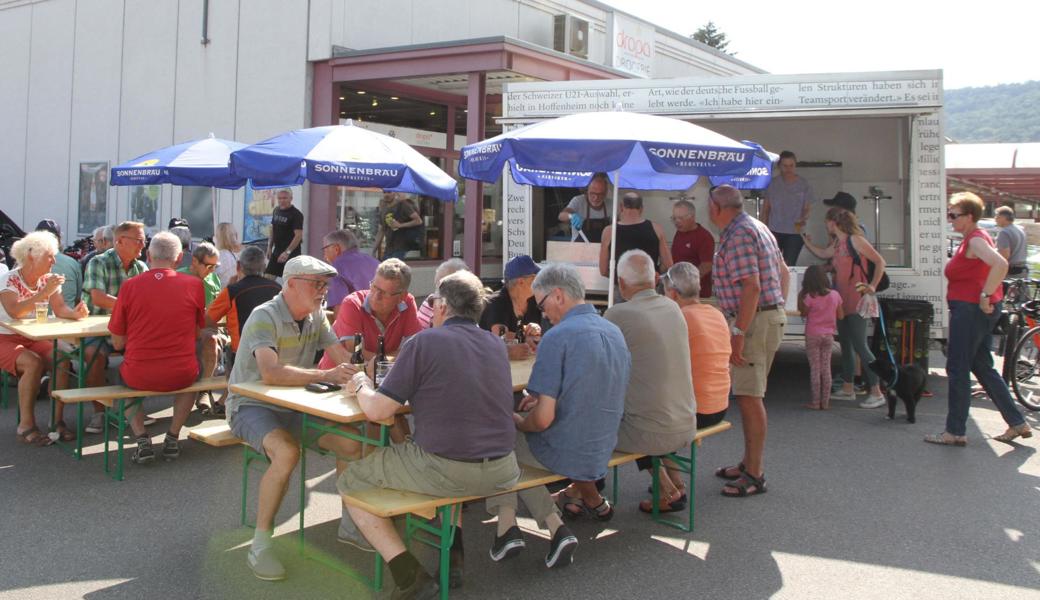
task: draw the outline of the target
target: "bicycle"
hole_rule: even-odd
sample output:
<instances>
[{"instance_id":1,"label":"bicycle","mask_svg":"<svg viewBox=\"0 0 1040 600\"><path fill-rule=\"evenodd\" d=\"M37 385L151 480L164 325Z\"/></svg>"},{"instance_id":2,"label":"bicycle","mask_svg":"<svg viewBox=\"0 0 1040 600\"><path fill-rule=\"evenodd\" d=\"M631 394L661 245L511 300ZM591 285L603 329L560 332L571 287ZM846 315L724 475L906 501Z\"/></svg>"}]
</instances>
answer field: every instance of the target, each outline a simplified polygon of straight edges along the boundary
<instances>
[{"instance_id":1,"label":"bicycle","mask_svg":"<svg viewBox=\"0 0 1040 600\"><path fill-rule=\"evenodd\" d=\"M1010 356L1010 360L1005 361L1006 371L1014 371L1010 383L1017 401L1023 406L1032 411L1040 411L1040 345L1040 327L1034 324L1040 319L1040 301L1034 300L1023 303L1020 310L1026 320L1033 322L1034 326L1025 331L1017 341Z\"/></svg>"},{"instance_id":2,"label":"bicycle","mask_svg":"<svg viewBox=\"0 0 1040 600\"><path fill-rule=\"evenodd\" d=\"M1034 279L1010 279L1003 282L1004 290L1004 306L1000 321L995 332L1002 336L996 354L1003 359L1001 374L1006 383L1011 387L1012 381L1013 352L1021 338L1024 331L1037 325L1037 316L1024 309L1028 303L1037 301L1040 297L1040 280Z\"/></svg>"}]
</instances>

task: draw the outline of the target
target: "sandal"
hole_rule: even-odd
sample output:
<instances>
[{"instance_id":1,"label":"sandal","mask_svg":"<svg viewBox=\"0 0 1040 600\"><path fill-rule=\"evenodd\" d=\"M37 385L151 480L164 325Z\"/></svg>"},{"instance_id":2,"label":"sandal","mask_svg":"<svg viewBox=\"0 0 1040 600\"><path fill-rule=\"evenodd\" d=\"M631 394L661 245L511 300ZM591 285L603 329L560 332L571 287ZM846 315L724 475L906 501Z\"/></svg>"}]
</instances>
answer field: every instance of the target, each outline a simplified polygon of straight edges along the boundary
<instances>
[{"instance_id":1,"label":"sandal","mask_svg":"<svg viewBox=\"0 0 1040 600\"><path fill-rule=\"evenodd\" d=\"M572 519L587 515L601 521L608 521L612 519L614 515L613 507L609 503L606 498L601 496L601 503L594 507L590 507L580 498L571 497L565 492L561 492L559 496L561 503L560 507L563 512L564 516Z\"/></svg>"},{"instance_id":2,"label":"sandal","mask_svg":"<svg viewBox=\"0 0 1040 600\"><path fill-rule=\"evenodd\" d=\"M722 489L722 495L729 497L746 497L766 493L765 480L764 474L760 477L756 477L745 471L740 478L725 484ZM727 489L736 490L735 492L727 492Z\"/></svg>"},{"instance_id":3,"label":"sandal","mask_svg":"<svg viewBox=\"0 0 1040 600\"><path fill-rule=\"evenodd\" d=\"M68 428L64 421L59 421L55 423L55 430L59 435L60 442L71 442L76 440L76 434Z\"/></svg>"},{"instance_id":4,"label":"sandal","mask_svg":"<svg viewBox=\"0 0 1040 600\"><path fill-rule=\"evenodd\" d=\"M16 431L17 440L22 443L39 447L44 447L53 444L53 440L49 436L45 435L35 426L34 426L20 433Z\"/></svg>"},{"instance_id":5,"label":"sandal","mask_svg":"<svg viewBox=\"0 0 1040 600\"><path fill-rule=\"evenodd\" d=\"M746 467L741 461L737 466L721 467L715 470L715 476L724 479L731 480L735 480L741 477L745 473ZM736 470L736 474L730 474L732 470Z\"/></svg>"},{"instance_id":6,"label":"sandal","mask_svg":"<svg viewBox=\"0 0 1040 600\"><path fill-rule=\"evenodd\" d=\"M658 513L664 513L677 512L685 509L687 504L687 496L684 489L676 489L675 493L669 498L662 497L658 506ZM652 501L652 499L639 501L639 511L646 513L653 513Z\"/></svg>"},{"instance_id":7,"label":"sandal","mask_svg":"<svg viewBox=\"0 0 1040 600\"><path fill-rule=\"evenodd\" d=\"M925 442L934 444L964 447L967 441L966 436L956 436L944 431L944 432L937 434L931 434L924 437Z\"/></svg>"},{"instance_id":8,"label":"sandal","mask_svg":"<svg viewBox=\"0 0 1040 600\"><path fill-rule=\"evenodd\" d=\"M1003 442L1008 443L1019 437L1026 438L1032 437L1032 431L1028 424L1024 423L1018 426L1009 427L1004 433L993 437L992 439Z\"/></svg>"}]
</instances>

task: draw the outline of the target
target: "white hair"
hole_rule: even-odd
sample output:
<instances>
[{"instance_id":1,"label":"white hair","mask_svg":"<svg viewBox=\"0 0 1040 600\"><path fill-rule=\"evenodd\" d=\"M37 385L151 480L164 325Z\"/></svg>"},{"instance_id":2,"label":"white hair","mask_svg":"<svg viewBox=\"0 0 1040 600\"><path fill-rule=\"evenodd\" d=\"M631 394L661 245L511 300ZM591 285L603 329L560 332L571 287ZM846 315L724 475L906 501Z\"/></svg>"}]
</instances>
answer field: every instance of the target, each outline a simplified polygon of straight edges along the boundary
<instances>
[{"instance_id":1,"label":"white hair","mask_svg":"<svg viewBox=\"0 0 1040 600\"><path fill-rule=\"evenodd\" d=\"M669 289L673 290L681 297L687 299L699 297L701 288L700 279L701 275L698 267L688 262L677 262L667 272L663 280L665 289Z\"/></svg>"},{"instance_id":2,"label":"white hair","mask_svg":"<svg viewBox=\"0 0 1040 600\"><path fill-rule=\"evenodd\" d=\"M151 240L148 250L148 254L151 259L156 261L171 262L175 262L182 250L182 245L178 236L169 231L163 231L156 234Z\"/></svg>"},{"instance_id":3,"label":"white hair","mask_svg":"<svg viewBox=\"0 0 1040 600\"><path fill-rule=\"evenodd\" d=\"M618 261L617 268L618 277L630 286L653 286L655 282L655 273L654 262L646 252L638 249L634 249L625 252Z\"/></svg>"},{"instance_id":4,"label":"white hair","mask_svg":"<svg viewBox=\"0 0 1040 600\"><path fill-rule=\"evenodd\" d=\"M469 269L467 264L461 258L452 258L441 263L435 271L434 284L435 289L442 279L443 279L449 275L461 271L468 271Z\"/></svg>"},{"instance_id":5,"label":"white hair","mask_svg":"<svg viewBox=\"0 0 1040 600\"><path fill-rule=\"evenodd\" d=\"M49 231L42 230L29 233L13 244L11 248L11 255L19 266L23 266L31 256L38 258L45 255L55 256L59 250L59 246L57 237Z\"/></svg>"},{"instance_id":6,"label":"white hair","mask_svg":"<svg viewBox=\"0 0 1040 600\"><path fill-rule=\"evenodd\" d=\"M533 290L537 290L543 294L548 294L554 289L559 288L569 299L577 301L583 301L585 297L585 288L580 275L576 267L568 263L550 263L539 271L532 285Z\"/></svg>"}]
</instances>

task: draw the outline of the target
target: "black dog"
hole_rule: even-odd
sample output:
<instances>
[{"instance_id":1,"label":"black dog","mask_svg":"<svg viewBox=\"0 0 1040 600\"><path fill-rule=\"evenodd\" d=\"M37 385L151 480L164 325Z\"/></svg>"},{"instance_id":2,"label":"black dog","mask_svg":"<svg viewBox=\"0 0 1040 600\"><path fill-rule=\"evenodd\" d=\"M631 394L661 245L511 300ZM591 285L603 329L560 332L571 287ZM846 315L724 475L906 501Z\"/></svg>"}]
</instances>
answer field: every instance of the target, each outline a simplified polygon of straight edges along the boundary
<instances>
[{"instance_id":1,"label":"black dog","mask_svg":"<svg viewBox=\"0 0 1040 600\"><path fill-rule=\"evenodd\" d=\"M902 365L896 370L891 362L880 358L869 364L870 369L877 374L880 380L880 384L886 396L888 408L887 419L894 419L897 398L902 400L906 409L908 422L915 423L915 408L926 387L926 373L919 366L912 364ZM895 379L894 387L892 384Z\"/></svg>"}]
</instances>

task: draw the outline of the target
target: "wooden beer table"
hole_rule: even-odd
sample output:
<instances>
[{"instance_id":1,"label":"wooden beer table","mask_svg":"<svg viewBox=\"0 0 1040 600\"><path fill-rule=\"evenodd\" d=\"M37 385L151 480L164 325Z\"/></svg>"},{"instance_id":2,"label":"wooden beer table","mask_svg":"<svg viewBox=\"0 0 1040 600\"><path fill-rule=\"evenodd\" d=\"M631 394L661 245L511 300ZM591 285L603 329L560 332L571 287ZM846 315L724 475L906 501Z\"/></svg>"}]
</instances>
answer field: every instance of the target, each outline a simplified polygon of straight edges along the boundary
<instances>
[{"instance_id":1,"label":"wooden beer table","mask_svg":"<svg viewBox=\"0 0 1040 600\"><path fill-rule=\"evenodd\" d=\"M63 340L72 342L78 340L79 346L76 380L76 388L83 388L88 365L84 365L85 343L87 338L109 336L108 324L110 319L110 315L93 315L80 320L63 319L51 316L45 323L39 323L34 319L23 319L6 322L0 321L0 325L13 333L35 341L53 341L52 358L52 385L56 380L60 353L62 362L67 360L71 362L72 358L58 349L58 342ZM78 459L82 459L83 417L83 403L78 403L77 410L76 443L73 455ZM52 406L51 429L55 427L55 404L52 398ZM59 440L59 446L64 444Z\"/></svg>"}]
</instances>

